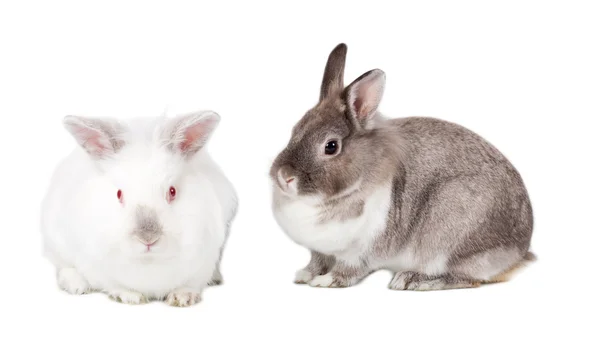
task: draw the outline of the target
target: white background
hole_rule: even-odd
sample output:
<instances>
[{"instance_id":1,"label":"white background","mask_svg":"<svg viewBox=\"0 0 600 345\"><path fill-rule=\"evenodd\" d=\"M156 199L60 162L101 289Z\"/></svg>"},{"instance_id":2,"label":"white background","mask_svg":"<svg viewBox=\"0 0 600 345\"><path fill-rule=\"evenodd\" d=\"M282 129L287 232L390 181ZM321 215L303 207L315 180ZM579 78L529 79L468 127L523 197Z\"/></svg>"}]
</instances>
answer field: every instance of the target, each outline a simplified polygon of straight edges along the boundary
<instances>
[{"instance_id":1,"label":"white background","mask_svg":"<svg viewBox=\"0 0 600 345\"><path fill-rule=\"evenodd\" d=\"M593 1L439 1L383 2L370 0L359 2L257 2L163 2L3 1L0 6L0 76L2 188L0 260L2 277L0 288L1 344L58 340L62 344L126 343L135 344L271 343L276 344L529 343L566 342L574 344L598 344L598 286L599 196L600 36L599 4ZM512 160L526 182L534 206L535 226L532 249L540 259L510 282L476 289L434 292L388 291L389 272L381 271L349 289L318 289L292 284L294 272L308 263L308 251L292 243L277 226L271 214L268 170L272 159L287 142L293 124L317 101L324 64L331 49L342 41L349 45L346 84L371 68L382 68L387 73L387 86L380 110L389 117L431 116L459 123L487 138ZM53 267L42 258L38 225L39 205L55 163L70 151L74 142L60 122L67 114L124 116L159 115L168 107L170 113L201 109L215 109L223 118L208 148L238 189L240 208L223 261L224 286L206 289L202 303L187 309L173 308L158 302L138 307L114 303L104 295L71 296L57 290Z\"/></svg>"}]
</instances>

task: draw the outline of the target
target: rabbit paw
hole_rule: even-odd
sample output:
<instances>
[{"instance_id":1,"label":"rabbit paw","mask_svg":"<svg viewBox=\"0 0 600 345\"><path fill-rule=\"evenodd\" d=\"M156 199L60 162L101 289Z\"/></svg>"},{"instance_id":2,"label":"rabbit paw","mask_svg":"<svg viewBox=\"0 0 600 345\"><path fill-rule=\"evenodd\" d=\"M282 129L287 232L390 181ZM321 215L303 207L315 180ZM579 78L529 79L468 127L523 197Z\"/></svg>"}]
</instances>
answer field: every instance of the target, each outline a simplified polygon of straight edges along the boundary
<instances>
[{"instance_id":1,"label":"rabbit paw","mask_svg":"<svg viewBox=\"0 0 600 345\"><path fill-rule=\"evenodd\" d=\"M395 274L388 287L393 290L402 290L425 291L451 289L470 288L479 286L481 283L456 278L452 276L446 275L435 277L433 277L414 272L400 272Z\"/></svg>"},{"instance_id":2,"label":"rabbit paw","mask_svg":"<svg viewBox=\"0 0 600 345\"><path fill-rule=\"evenodd\" d=\"M180 307L187 307L195 304L201 301L201 292L187 289L178 289L170 293L169 293L166 299L166 303L171 306Z\"/></svg>"},{"instance_id":3,"label":"rabbit paw","mask_svg":"<svg viewBox=\"0 0 600 345\"><path fill-rule=\"evenodd\" d=\"M305 269L302 269L297 271L295 276L294 283L299 284L305 284L310 282L314 277L314 275L309 271Z\"/></svg>"},{"instance_id":4,"label":"rabbit paw","mask_svg":"<svg viewBox=\"0 0 600 345\"><path fill-rule=\"evenodd\" d=\"M63 290L71 294L78 295L84 294L88 292L90 288L88 282L78 273L76 269L72 268L63 268L58 271L57 279L59 287Z\"/></svg>"},{"instance_id":5,"label":"rabbit paw","mask_svg":"<svg viewBox=\"0 0 600 345\"><path fill-rule=\"evenodd\" d=\"M320 275L313 278L308 284L312 287L341 287L342 285L338 279L337 280L331 272L324 275Z\"/></svg>"},{"instance_id":6,"label":"rabbit paw","mask_svg":"<svg viewBox=\"0 0 600 345\"><path fill-rule=\"evenodd\" d=\"M411 279L412 275L416 274L412 272L397 272L399 273L395 273L391 281L388 286L389 289L396 290L406 290L407 286Z\"/></svg>"},{"instance_id":7,"label":"rabbit paw","mask_svg":"<svg viewBox=\"0 0 600 345\"><path fill-rule=\"evenodd\" d=\"M148 299L142 294L138 292L123 290L115 290L108 293L109 297L113 300L120 303L136 305L140 304L144 304L148 302Z\"/></svg>"}]
</instances>

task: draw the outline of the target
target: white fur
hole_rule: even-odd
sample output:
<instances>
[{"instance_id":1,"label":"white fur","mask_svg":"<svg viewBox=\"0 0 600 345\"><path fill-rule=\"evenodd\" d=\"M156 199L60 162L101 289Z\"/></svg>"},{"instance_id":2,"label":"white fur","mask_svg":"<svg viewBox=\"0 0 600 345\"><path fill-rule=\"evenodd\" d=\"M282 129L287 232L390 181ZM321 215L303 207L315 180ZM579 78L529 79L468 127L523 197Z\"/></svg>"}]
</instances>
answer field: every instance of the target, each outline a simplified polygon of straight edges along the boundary
<instances>
[{"instance_id":1,"label":"white fur","mask_svg":"<svg viewBox=\"0 0 600 345\"><path fill-rule=\"evenodd\" d=\"M419 262L415 253L414 249L410 247L405 247L399 254L392 258L383 262L377 264L376 266L389 269L395 272L399 272L412 271L416 270L419 266Z\"/></svg>"},{"instance_id":2,"label":"white fur","mask_svg":"<svg viewBox=\"0 0 600 345\"><path fill-rule=\"evenodd\" d=\"M304 269L301 269L296 272L295 278L295 282L302 283L308 283L313 277L312 273Z\"/></svg>"},{"instance_id":3,"label":"white fur","mask_svg":"<svg viewBox=\"0 0 600 345\"><path fill-rule=\"evenodd\" d=\"M379 268L388 269L394 272L419 272L428 275L435 276L447 273L447 266L448 256L443 253L436 254L435 256L429 256L425 253L416 253L412 247L406 247L395 256L385 261L376 263L375 266Z\"/></svg>"},{"instance_id":4,"label":"white fur","mask_svg":"<svg viewBox=\"0 0 600 345\"><path fill-rule=\"evenodd\" d=\"M138 292L121 289L112 290L107 293L112 299L117 301L121 303L130 304L140 304L147 303L148 301L147 297L142 294Z\"/></svg>"},{"instance_id":5,"label":"white fur","mask_svg":"<svg viewBox=\"0 0 600 345\"><path fill-rule=\"evenodd\" d=\"M57 277L59 287L70 294L82 294L87 293L89 289L89 285L82 276L78 273L76 269L72 268L63 268L57 271Z\"/></svg>"},{"instance_id":6,"label":"white fur","mask_svg":"<svg viewBox=\"0 0 600 345\"><path fill-rule=\"evenodd\" d=\"M189 306L200 302L201 298L201 294L193 289L179 288L168 294L166 300L167 304L172 306L183 307Z\"/></svg>"},{"instance_id":7,"label":"white fur","mask_svg":"<svg viewBox=\"0 0 600 345\"><path fill-rule=\"evenodd\" d=\"M427 275L433 276L440 275L446 272L448 257L444 254L440 254L436 256L431 260L428 260L424 265L423 269L421 272Z\"/></svg>"},{"instance_id":8,"label":"white fur","mask_svg":"<svg viewBox=\"0 0 600 345\"><path fill-rule=\"evenodd\" d=\"M79 146L58 165L42 205L41 227L45 255L56 267L59 273L59 282L66 291L79 292L87 281L91 289L104 291L132 303L140 303L141 296L162 298L175 289L185 286L200 292L211 279L228 231L227 223L232 220L237 208L237 197L233 187L203 148L188 161L164 147L164 138L159 137L171 119L160 117L128 121L125 146L113 158L96 162ZM156 211L164 233L151 250L130 235L135 226L135 209L139 204ZM170 186L176 186L178 196L170 205L165 198ZM116 194L119 189L123 191L124 203L120 204Z\"/></svg>"},{"instance_id":9,"label":"white fur","mask_svg":"<svg viewBox=\"0 0 600 345\"><path fill-rule=\"evenodd\" d=\"M331 272L324 275L317 276L312 279L309 283L310 286L315 287L328 287L332 286L333 282L333 277L331 273Z\"/></svg>"},{"instance_id":10,"label":"white fur","mask_svg":"<svg viewBox=\"0 0 600 345\"><path fill-rule=\"evenodd\" d=\"M286 200L274 206L274 214L278 223L290 238L297 243L307 248L348 261L356 260L362 252L367 251L373 241L385 228L390 205L391 191L389 183L374 190L365 201L363 212L359 217L341 221L334 220L323 223L320 222L321 205L324 200L319 196L293 196L285 195ZM279 188L275 188L274 193L282 193ZM352 190L359 187L351 186Z\"/></svg>"},{"instance_id":11,"label":"white fur","mask_svg":"<svg viewBox=\"0 0 600 345\"><path fill-rule=\"evenodd\" d=\"M455 268L457 271L483 281L487 281L506 270L506 269L511 266L506 263L511 263L516 264L523 259L517 248L510 248L508 249L494 249L475 256L474 257Z\"/></svg>"}]
</instances>

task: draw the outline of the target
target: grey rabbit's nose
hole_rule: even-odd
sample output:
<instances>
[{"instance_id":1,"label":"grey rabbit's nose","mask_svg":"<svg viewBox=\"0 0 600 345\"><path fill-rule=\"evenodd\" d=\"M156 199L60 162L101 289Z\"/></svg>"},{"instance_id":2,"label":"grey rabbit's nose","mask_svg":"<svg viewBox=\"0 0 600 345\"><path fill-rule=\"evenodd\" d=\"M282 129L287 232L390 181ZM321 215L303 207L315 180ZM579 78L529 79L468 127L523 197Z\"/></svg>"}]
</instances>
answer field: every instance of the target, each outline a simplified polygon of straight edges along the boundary
<instances>
[{"instance_id":1,"label":"grey rabbit's nose","mask_svg":"<svg viewBox=\"0 0 600 345\"><path fill-rule=\"evenodd\" d=\"M296 192L296 177L293 172L291 168L287 166L282 166L278 171L277 175L279 184L282 190L286 192Z\"/></svg>"},{"instance_id":2,"label":"grey rabbit's nose","mask_svg":"<svg viewBox=\"0 0 600 345\"><path fill-rule=\"evenodd\" d=\"M284 166L279 169L278 174L279 179L281 179L282 183L288 184L292 182L295 178L292 171L291 170L288 166Z\"/></svg>"}]
</instances>

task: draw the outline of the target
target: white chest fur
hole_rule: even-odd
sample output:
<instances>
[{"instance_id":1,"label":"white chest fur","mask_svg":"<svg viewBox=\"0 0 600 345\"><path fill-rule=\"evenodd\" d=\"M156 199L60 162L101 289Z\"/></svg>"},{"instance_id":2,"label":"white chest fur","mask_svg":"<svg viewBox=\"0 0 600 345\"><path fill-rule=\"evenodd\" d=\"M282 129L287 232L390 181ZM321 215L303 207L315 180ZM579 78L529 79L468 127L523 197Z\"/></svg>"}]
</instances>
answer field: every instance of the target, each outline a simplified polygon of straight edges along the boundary
<instances>
[{"instance_id":1,"label":"white chest fur","mask_svg":"<svg viewBox=\"0 0 600 345\"><path fill-rule=\"evenodd\" d=\"M340 220L333 216L331 220L323 221L323 198L316 196L289 196L275 195L280 201L274 207L274 214L278 223L290 238L300 245L327 255L334 255L339 258L357 258L359 254L368 249L377 235L385 229L390 203L391 193L390 184L386 185L377 188L364 198L364 207L358 216ZM274 193L281 193L277 189Z\"/></svg>"}]
</instances>

